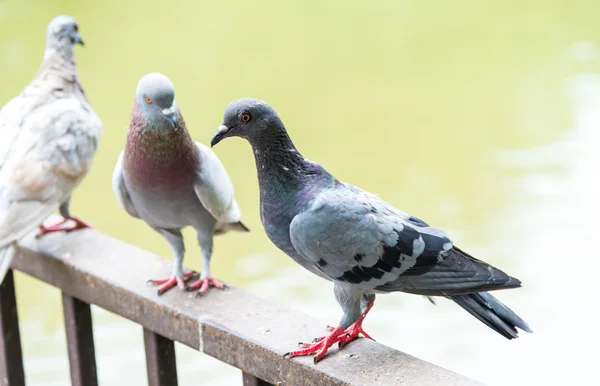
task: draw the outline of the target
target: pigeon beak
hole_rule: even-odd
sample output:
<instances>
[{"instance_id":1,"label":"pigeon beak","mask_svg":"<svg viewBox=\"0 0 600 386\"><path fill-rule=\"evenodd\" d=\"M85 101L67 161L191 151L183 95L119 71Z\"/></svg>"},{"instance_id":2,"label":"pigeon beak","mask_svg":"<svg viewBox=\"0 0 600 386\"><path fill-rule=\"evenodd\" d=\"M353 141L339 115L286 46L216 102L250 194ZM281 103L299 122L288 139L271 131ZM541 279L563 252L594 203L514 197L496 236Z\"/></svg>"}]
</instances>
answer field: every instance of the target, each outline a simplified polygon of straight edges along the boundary
<instances>
[{"instance_id":1,"label":"pigeon beak","mask_svg":"<svg viewBox=\"0 0 600 386\"><path fill-rule=\"evenodd\" d=\"M173 104L170 108L164 109L163 108L162 112L172 125L175 129L177 126L177 116L175 104Z\"/></svg>"},{"instance_id":2,"label":"pigeon beak","mask_svg":"<svg viewBox=\"0 0 600 386\"><path fill-rule=\"evenodd\" d=\"M76 39L76 44L80 44L83 48L84 45L84 42L80 35L78 33Z\"/></svg>"},{"instance_id":3,"label":"pigeon beak","mask_svg":"<svg viewBox=\"0 0 600 386\"><path fill-rule=\"evenodd\" d=\"M216 134L213 137L210 142L211 147L213 147L217 144L223 139L226 138L227 134L230 130L230 128L222 124L218 127Z\"/></svg>"}]
</instances>

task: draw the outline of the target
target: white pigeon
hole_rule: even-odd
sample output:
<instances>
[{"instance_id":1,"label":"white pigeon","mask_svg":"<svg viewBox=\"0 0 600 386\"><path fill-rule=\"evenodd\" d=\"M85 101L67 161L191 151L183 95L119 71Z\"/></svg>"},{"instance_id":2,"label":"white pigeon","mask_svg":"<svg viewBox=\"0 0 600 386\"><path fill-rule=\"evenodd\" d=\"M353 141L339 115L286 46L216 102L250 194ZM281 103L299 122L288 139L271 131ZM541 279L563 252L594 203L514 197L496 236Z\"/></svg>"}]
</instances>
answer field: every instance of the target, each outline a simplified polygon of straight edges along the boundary
<instances>
[{"instance_id":1,"label":"white pigeon","mask_svg":"<svg viewBox=\"0 0 600 386\"><path fill-rule=\"evenodd\" d=\"M55 231L67 231L89 227L83 220L70 215L69 202L72 192L88 172L98 145L102 130L102 123L88 102L80 83L74 56L74 44L83 44L77 22L73 17L61 15L54 18L48 25L46 48L41 66L35 77L18 96L6 104L0 111L0 283L4 278L14 256L16 242L36 227L41 226L38 235ZM48 228L39 225L58 207L64 220Z\"/></svg>"}]
</instances>

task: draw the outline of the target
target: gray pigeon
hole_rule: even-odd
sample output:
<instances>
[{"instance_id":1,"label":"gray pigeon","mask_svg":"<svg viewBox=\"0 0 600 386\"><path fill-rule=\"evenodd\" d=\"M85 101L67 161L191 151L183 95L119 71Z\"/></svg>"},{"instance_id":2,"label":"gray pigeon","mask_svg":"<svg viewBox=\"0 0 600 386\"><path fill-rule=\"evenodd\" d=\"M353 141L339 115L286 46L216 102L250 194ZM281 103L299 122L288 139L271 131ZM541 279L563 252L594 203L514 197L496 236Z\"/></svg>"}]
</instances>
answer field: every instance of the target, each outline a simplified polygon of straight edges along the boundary
<instances>
[{"instance_id":1,"label":"gray pigeon","mask_svg":"<svg viewBox=\"0 0 600 386\"><path fill-rule=\"evenodd\" d=\"M158 294L163 293L176 285L186 289L186 281L192 277L193 272L183 273L184 243L180 228L191 226L196 230L198 242L202 249L202 272L200 278L188 286L188 290L199 289L197 294L204 294L211 285L223 289L224 284L210 276L210 263L213 247L213 235L223 233L229 230L250 231L241 221L241 212L235 200L232 183L223 165L211 149L191 139L182 115L175 101L173 83L163 74L152 73L144 76L139 82L136 93L126 145L120 155L113 173L113 189L120 204L131 216L142 219L169 242L175 259L171 277L150 281L159 285Z\"/></svg>"},{"instance_id":2,"label":"gray pigeon","mask_svg":"<svg viewBox=\"0 0 600 386\"><path fill-rule=\"evenodd\" d=\"M76 19L68 16L57 16L48 24L46 48L41 66L36 76L23 92L4 106L0 112L0 282L4 277L13 259L15 242L40 224L59 207L63 220L57 224L48 227L40 226L39 236L47 232L66 231L89 227L86 222L70 214L69 203L72 192L88 172L98 145L102 130L102 123L91 107L80 84L74 56L74 44L83 44Z\"/></svg>"},{"instance_id":3,"label":"gray pigeon","mask_svg":"<svg viewBox=\"0 0 600 386\"><path fill-rule=\"evenodd\" d=\"M520 287L520 281L458 249L443 231L430 226L423 221L398 210L376 196L337 179L316 163L305 159L296 149L278 115L267 103L254 99L240 99L229 104L225 111L222 124L211 141L211 147L228 137L236 136L248 139L254 152L260 189L261 219L267 234L273 243L305 268L321 277L334 282L334 293L343 310L343 316L338 327L330 328L331 334L302 345L303 349L286 354L290 357L315 354L315 363L324 357L331 344L338 343L342 346L357 338L360 332L369 338L362 328L363 320L373 305L376 294L398 291L429 296L442 296L451 299L486 325L508 339L518 338L516 327L531 333L529 326L518 316L486 291Z\"/></svg>"}]
</instances>

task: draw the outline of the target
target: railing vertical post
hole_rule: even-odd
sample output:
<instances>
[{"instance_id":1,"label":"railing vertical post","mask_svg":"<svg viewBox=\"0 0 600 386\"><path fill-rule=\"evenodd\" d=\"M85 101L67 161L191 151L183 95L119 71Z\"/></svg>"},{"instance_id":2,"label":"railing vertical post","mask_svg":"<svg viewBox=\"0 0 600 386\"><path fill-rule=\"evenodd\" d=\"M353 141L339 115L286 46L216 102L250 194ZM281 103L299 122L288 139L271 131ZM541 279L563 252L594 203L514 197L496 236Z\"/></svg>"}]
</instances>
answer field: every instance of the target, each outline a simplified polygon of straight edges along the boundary
<instances>
[{"instance_id":1,"label":"railing vertical post","mask_svg":"<svg viewBox=\"0 0 600 386\"><path fill-rule=\"evenodd\" d=\"M144 341L145 347L148 382L148 386L177 386L177 375L175 351L174 346L174 342L148 329L144 328Z\"/></svg>"},{"instance_id":2,"label":"railing vertical post","mask_svg":"<svg viewBox=\"0 0 600 386\"><path fill-rule=\"evenodd\" d=\"M265 381L250 374L243 372L242 371L243 381L243 386L272 386L272 384Z\"/></svg>"},{"instance_id":3,"label":"railing vertical post","mask_svg":"<svg viewBox=\"0 0 600 386\"><path fill-rule=\"evenodd\" d=\"M25 386L25 381L18 318L17 307L15 293L13 272L9 269L0 288L0 385L5 386Z\"/></svg>"},{"instance_id":4,"label":"railing vertical post","mask_svg":"<svg viewBox=\"0 0 600 386\"><path fill-rule=\"evenodd\" d=\"M93 335L91 311L90 305L80 300L63 293L62 295L64 316L71 375L72 386L98 386Z\"/></svg>"}]
</instances>

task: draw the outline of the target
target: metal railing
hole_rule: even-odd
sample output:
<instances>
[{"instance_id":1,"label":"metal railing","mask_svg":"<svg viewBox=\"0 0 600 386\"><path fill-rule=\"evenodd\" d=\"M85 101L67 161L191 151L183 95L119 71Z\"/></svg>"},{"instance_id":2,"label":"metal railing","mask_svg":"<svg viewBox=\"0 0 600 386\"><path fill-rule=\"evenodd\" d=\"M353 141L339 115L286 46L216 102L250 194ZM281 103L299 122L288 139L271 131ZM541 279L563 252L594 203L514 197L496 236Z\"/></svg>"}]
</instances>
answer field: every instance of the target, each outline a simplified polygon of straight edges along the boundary
<instances>
[{"instance_id":1,"label":"metal railing","mask_svg":"<svg viewBox=\"0 0 600 386\"><path fill-rule=\"evenodd\" d=\"M62 290L63 308L72 386L98 386L90 304L94 304L143 326L148 382L150 386L177 386L177 374L174 342L182 343L242 370L243 386L294 385L338 386L343 385L369 386L374 385L475 385L480 383L367 339L359 339L338 352L332 349L327 359L314 366L310 357L286 359L282 355L305 337L322 335L324 323L309 316L257 297L231 286L227 291L212 291L208 296L194 300L175 291L158 297L155 288L144 285L144 279L169 272L170 264L167 260L95 231L86 230L65 234L51 234L37 240L31 235L21 242L12 267ZM11 270L0 288L0 386L24 386L25 382L13 275Z\"/></svg>"}]
</instances>

